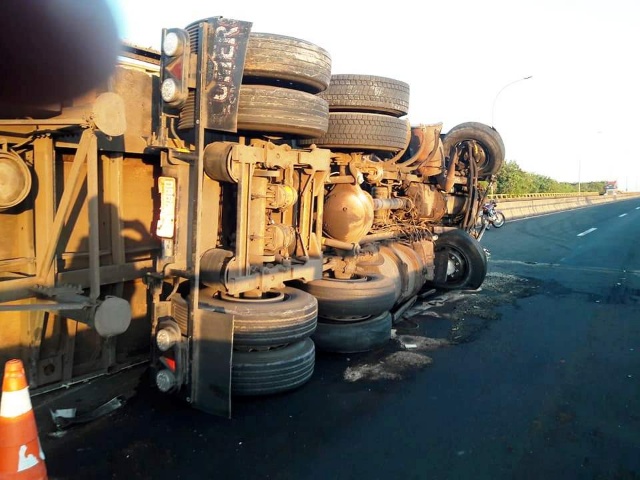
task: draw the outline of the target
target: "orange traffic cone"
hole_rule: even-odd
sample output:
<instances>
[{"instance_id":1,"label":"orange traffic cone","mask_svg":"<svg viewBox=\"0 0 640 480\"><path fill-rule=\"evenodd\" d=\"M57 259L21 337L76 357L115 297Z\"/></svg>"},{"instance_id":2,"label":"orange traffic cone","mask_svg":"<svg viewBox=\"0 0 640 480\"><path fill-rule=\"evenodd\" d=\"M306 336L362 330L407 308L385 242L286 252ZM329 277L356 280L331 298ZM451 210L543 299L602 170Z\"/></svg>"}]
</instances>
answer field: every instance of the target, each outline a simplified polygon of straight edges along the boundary
<instances>
[{"instance_id":1,"label":"orange traffic cone","mask_svg":"<svg viewBox=\"0 0 640 480\"><path fill-rule=\"evenodd\" d=\"M40 445L34 414L32 408L24 367L21 360L14 359L6 362L2 387L2 396L0 402L0 480L47 480L47 475L44 454Z\"/></svg>"}]
</instances>

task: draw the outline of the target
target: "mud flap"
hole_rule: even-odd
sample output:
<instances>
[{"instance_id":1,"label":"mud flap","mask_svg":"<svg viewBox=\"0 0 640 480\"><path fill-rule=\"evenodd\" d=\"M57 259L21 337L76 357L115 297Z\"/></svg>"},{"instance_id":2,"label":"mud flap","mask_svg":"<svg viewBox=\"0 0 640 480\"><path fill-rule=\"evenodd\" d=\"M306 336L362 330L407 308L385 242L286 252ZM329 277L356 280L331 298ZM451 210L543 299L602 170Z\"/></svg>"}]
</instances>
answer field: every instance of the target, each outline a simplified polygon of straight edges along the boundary
<instances>
[{"instance_id":1,"label":"mud flap","mask_svg":"<svg viewBox=\"0 0 640 480\"><path fill-rule=\"evenodd\" d=\"M234 316L227 314L198 308L193 311L193 337L191 349L191 370L190 374L191 394L191 402L194 407L206 412L231 418L231 376Z\"/></svg>"},{"instance_id":2,"label":"mud flap","mask_svg":"<svg viewBox=\"0 0 640 480\"><path fill-rule=\"evenodd\" d=\"M200 67L205 71L204 85L202 91L204 95L200 105L201 111L200 124L208 129L232 132L237 132L237 118L239 94L244 69L244 65L248 41L252 23L224 18L214 18L209 18L205 28L206 41L204 47L205 57L201 60L207 64Z\"/></svg>"}]
</instances>

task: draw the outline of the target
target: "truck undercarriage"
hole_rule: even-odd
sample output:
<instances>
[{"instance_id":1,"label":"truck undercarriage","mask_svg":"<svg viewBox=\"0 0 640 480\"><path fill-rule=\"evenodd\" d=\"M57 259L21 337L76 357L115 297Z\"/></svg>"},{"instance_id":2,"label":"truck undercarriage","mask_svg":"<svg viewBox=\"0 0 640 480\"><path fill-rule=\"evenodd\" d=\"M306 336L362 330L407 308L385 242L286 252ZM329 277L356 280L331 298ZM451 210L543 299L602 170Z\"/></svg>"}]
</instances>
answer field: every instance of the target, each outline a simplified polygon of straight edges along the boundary
<instances>
[{"instance_id":1,"label":"truck undercarriage","mask_svg":"<svg viewBox=\"0 0 640 480\"><path fill-rule=\"evenodd\" d=\"M216 17L192 23L184 29L164 29L162 54L127 46L108 84L68 104L35 109L30 118L0 118L0 224L5 232L0 247L0 357L24 359L32 391L44 391L149 360L158 390L180 396L198 409L230 416L232 396L269 394L301 387L313 374L316 350L344 353L372 350L389 341L393 320L399 318L425 288L474 289L482 285L487 267L485 252L470 234L483 198L478 182L492 180L504 160L504 145L496 130L475 122L464 123L443 134L441 124L411 126L408 119L409 85L394 79L364 75L331 75L331 60L327 51L306 41L283 36L251 32L251 23Z\"/></svg>"}]
</instances>

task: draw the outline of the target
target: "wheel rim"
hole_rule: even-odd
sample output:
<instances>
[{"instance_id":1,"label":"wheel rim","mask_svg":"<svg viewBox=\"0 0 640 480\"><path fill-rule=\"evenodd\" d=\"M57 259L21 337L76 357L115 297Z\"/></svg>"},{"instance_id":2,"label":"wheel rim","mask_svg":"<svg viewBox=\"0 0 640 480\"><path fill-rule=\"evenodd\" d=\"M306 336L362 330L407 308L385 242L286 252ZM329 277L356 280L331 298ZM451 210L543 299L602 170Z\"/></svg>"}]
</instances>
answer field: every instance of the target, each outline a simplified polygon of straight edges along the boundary
<instances>
[{"instance_id":1,"label":"wheel rim","mask_svg":"<svg viewBox=\"0 0 640 480\"><path fill-rule=\"evenodd\" d=\"M487 169L490 165L489 154L487 151L485 146L477 142L473 142L468 148L475 150L479 150L474 152L473 158L476 164L476 168L479 173Z\"/></svg>"},{"instance_id":2,"label":"wheel rim","mask_svg":"<svg viewBox=\"0 0 640 480\"><path fill-rule=\"evenodd\" d=\"M480 244L469 232L459 229L455 229L443 233L436 241L436 246L435 250L437 261L434 285L445 289L478 289L483 282L487 272L487 257Z\"/></svg>"},{"instance_id":3,"label":"wheel rim","mask_svg":"<svg viewBox=\"0 0 640 480\"><path fill-rule=\"evenodd\" d=\"M465 277L467 269L466 261L464 255L460 252L454 249L449 248L447 252L448 259L447 268L447 282L454 283L461 280Z\"/></svg>"},{"instance_id":4,"label":"wheel rim","mask_svg":"<svg viewBox=\"0 0 640 480\"><path fill-rule=\"evenodd\" d=\"M328 277L323 277L323 280L335 282L352 283L361 283L366 282L368 281L368 277L363 275L358 274L354 274L351 278L343 279L327 276Z\"/></svg>"}]
</instances>

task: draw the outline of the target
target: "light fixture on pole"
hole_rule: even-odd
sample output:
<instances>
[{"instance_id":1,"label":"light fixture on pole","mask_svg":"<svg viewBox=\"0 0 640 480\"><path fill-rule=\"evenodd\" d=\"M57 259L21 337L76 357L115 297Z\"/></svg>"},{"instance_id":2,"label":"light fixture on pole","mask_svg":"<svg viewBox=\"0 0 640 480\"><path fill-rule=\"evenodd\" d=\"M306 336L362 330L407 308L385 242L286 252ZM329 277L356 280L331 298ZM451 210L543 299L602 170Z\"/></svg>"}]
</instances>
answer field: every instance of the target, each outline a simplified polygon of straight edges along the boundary
<instances>
[{"instance_id":1,"label":"light fixture on pole","mask_svg":"<svg viewBox=\"0 0 640 480\"><path fill-rule=\"evenodd\" d=\"M495 112L495 108L497 100L499 96L505 89L514 84L522 81L527 80L532 78L532 74L528 76L524 77L510 82L503 86L498 92L494 98L492 108L492 120L491 125L494 129L495 127L494 122Z\"/></svg>"}]
</instances>

